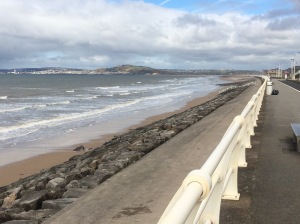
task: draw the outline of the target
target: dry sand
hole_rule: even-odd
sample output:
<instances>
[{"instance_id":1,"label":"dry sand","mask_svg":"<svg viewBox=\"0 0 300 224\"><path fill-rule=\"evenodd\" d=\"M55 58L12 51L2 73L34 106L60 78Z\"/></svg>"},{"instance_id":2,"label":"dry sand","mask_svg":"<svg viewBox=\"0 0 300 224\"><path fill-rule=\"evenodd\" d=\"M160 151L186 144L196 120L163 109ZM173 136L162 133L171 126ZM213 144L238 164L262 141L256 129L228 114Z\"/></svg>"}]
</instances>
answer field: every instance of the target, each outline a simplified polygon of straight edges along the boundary
<instances>
[{"instance_id":1,"label":"dry sand","mask_svg":"<svg viewBox=\"0 0 300 224\"><path fill-rule=\"evenodd\" d=\"M71 157L79 154L84 152L77 152L71 151L79 145L69 147L71 148L67 150L57 150L53 152L39 155L20 161L3 166L0 167L0 186L4 186L9 184L20 179L31 175L39 172L43 169L46 169L51 167L62 163L66 161ZM166 113L159 115L150 117L146 119L137 125L132 126L126 130L137 128L168 117L174 114L181 112L190 108L204 103L214 98L218 95L220 89L205 96L197 98L189 102L182 108L178 110L172 112ZM115 133L108 135L102 136L98 139L93 140L88 142L82 143L86 148L93 148L101 146L104 142L111 139L114 135L122 133ZM235 82L240 81L242 77L228 77L222 77L223 81L224 80Z\"/></svg>"}]
</instances>

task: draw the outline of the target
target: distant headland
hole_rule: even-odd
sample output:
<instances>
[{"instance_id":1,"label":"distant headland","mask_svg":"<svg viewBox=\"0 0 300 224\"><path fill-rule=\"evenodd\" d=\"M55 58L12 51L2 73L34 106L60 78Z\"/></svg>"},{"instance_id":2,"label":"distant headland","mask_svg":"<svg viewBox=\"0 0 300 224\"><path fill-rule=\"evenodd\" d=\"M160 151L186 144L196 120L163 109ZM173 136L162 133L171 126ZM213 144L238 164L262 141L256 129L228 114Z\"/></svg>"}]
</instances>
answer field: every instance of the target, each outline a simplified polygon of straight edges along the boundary
<instances>
[{"instance_id":1,"label":"distant headland","mask_svg":"<svg viewBox=\"0 0 300 224\"><path fill-rule=\"evenodd\" d=\"M258 74L258 71L250 70L217 70L213 69L203 70L192 70L170 69L157 69L149 67L144 66L126 65L119 65L119 66L108 68L100 68L92 70L84 69L68 68L54 67L32 68L5 69L0 69L0 74L60 74L84 74L93 75L100 74L104 75L123 74L131 74L136 75L140 74L157 75L223 75L246 74Z\"/></svg>"}]
</instances>

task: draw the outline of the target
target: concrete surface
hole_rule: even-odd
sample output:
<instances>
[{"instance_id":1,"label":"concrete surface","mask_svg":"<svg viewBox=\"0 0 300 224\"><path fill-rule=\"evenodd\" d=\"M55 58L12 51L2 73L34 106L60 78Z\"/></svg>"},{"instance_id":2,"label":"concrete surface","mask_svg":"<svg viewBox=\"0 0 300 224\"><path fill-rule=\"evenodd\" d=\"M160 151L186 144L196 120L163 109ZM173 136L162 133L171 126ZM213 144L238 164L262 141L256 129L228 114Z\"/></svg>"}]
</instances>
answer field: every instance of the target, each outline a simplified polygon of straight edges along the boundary
<instances>
[{"instance_id":1,"label":"concrete surface","mask_svg":"<svg viewBox=\"0 0 300 224\"><path fill-rule=\"evenodd\" d=\"M157 223L160 217L185 177L191 170L199 168L208 157L219 142L235 116L239 115L248 102L258 89L261 84L259 80L257 85L250 87L239 96L218 109L194 125L179 134L144 157L139 161L128 167L82 197L76 202L67 207L43 223L50 224L54 224L83 223L88 224L92 223L115 224L150 223Z\"/></svg>"},{"instance_id":2,"label":"concrete surface","mask_svg":"<svg viewBox=\"0 0 300 224\"><path fill-rule=\"evenodd\" d=\"M257 224L264 223L268 224L287 223L300 223L300 155L296 150L296 146L292 140L293 134L290 123L300 123L300 92L291 88L280 82L275 80L273 88L279 90L279 95L271 95L265 97L260 116L259 126L255 129L256 134L252 139L252 149L247 150L247 157L248 167L239 170L239 190L242 195L239 202L222 201L221 212L221 223L235 224L242 223ZM297 88L300 88L300 84L298 84Z\"/></svg>"}]
</instances>

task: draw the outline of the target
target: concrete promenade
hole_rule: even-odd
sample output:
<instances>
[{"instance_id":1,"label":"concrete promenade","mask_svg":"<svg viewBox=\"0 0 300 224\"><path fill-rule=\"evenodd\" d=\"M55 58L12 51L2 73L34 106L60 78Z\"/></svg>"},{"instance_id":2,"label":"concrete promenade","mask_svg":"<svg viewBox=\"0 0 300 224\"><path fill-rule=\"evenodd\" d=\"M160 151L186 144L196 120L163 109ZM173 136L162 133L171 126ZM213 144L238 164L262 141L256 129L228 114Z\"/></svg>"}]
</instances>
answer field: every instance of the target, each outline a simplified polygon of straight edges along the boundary
<instances>
[{"instance_id":1,"label":"concrete promenade","mask_svg":"<svg viewBox=\"0 0 300 224\"><path fill-rule=\"evenodd\" d=\"M296 146L292 141L293 134L290 123L300 123L300 92L293 89L278 81L274 81L273 89L279 89L279 95L265 96L263 106L261 111L259 124L255 131L256 135L252 139L252 149L247 149L247 157L248 167L239 169L239 190L241 194L240 201L222 201L221 214L221 223L242 223L257 224L264 223L268 224L287 223L300 223L300 155L296 150ZM300 88L300 84L296 84L296 87Z\"/></svg>"},{"instance_id":2,"label":"concrete promenade","mask_svg":"<svg viewBox=\"0 0 300 224\"><path fill-rule=\"evenodd\" d=\"M258 90L258 85L249 88L242 94L178 135L149 154L136 163L117 174L45 222L49 224L72 223L101 223L109 224L156 223L172 197L188 172L201 166L219 142L234 117L240 113L251 97ZM241 196L239 201L222 201L220 223L233 224L247 223L252 224L268 223L272 224L283 223L300 223L300 154L296 150L296 146L292 141L293 133L289 123L300 123L300 92L293 89L278 81L274 81L273 89L279 89L279 95L265 96L257 127L255 131L256 135L252 139L252 148L247 150L247 157L248 167L239 169L239 190Z\"/></svg>"},{"instance_id":3,"label":"concrete promenade","mask_svg":"<svg viewBox=\"0 0 300 224\"><path fill-rule=\"evenodd\" d=\"M251 86L240 95L179 134L144 157L139 161L120 172L83 196L77 201L59 212L44 223L49 224L69 224L83 223L88 224L93 223L114 224L157 223L164 210L188 173L194 169L200 168L219 142L235 116L239 115L247 103L256 92L261 84L258 79L256 86Z\"/></svg>"},{"instance_id":4,"label":"concrete promenade","mask_svg":"<svg viewBox=\"0 0 300 224\"><path fill-rule=\"evenodd\" d=\"M291 128L290 123L300 123L300 92L297 91L275 80L275 88L279 90L279 95L275 96L269 96L265 97L264 118L262 125L262 132L257 169L256 188L253 194L253 204L251 210L254 215L250 218L251 223L300 223L300 155L296 150L296 146L292 142L293 133Z\"/></svg>"}]
</instances>

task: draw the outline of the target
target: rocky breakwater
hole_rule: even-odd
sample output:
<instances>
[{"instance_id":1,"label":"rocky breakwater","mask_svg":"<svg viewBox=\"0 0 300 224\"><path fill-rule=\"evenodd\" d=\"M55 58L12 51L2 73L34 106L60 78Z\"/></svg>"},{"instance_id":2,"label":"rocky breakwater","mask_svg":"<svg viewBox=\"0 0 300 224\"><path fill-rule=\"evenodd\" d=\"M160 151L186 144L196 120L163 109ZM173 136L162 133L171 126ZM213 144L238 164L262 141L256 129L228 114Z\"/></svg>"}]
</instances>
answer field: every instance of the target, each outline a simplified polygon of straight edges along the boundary
<instances>
[{"instance_id":1,"label":"rocky breakwater","mask_svg":"<svg viewBox=\"0 0 300 224\"><path fill-rule=\"evenodd\" d=\"M248 80L247 83L243 82L235 85L222 92L215 98L201 105L192 108L162 120L153 123L127 132L121 135L116 136L102 146L91 150L82 155L72 157L67 162L42 171L39 173L20 180L9 185L0 188L0 223L19 223L34 224L41 223L46 219L67 205L75 201L89 190L94 188L124 168L133 163L177 134L200 120L207 115L238 95L250 85L253 84L253 80Z\"/></svg>"}]
</instances>

